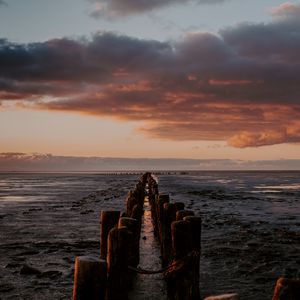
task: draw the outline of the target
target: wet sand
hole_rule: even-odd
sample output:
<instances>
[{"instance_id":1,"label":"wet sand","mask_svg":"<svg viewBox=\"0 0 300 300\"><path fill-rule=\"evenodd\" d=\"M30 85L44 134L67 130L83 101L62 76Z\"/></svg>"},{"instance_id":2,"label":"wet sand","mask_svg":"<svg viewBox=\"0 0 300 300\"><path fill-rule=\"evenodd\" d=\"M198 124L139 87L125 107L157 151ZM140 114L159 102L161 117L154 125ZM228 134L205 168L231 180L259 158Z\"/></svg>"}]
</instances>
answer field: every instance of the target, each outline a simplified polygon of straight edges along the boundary
<instances>
[{"instance_id":1,"label":"wet sand","mask_svg":"<svg viewBox=\"0 0 300 300\"><path fill-rule=\"evenodd\" d=\"M99 256L99 212L103 209L124 209L126 193L136 184L137 175L98 176L94 177L70 178L71 185L58 188L56 184L63 178L44 177L41 182L48 181L47 186L36 191L36 187L26 194L23 189L15 187L9 191L2 187L0 207L1 256L0 269L0 299L71 299L73 280L74 258L80 255L90 255ZM172 201L181 201L203 218L201 267L200 271L201 281L200 285L202 297L214 294L229 292L238 292L244 300L259 299L270 299L276 279L281 276L298 277L300 267L300 241L299 190L257 193L249 193L248 188L242 190L230 187L238 185L238 181L230 184L212 184L207 178L201 181L188 175L164 175L159 178L160 191L170 193ZM159 283L160 287L155 289L142 275L136 290L135 299L154 299L165 299L161 279L153 275L152 281ZM150 248L141 259L142 267L156 269L159 262L153 259L158 256L156 242L150 239L151 229L146 213L145 218L144 235L148 238L140 242ZM33 183L38 179L32 177Z\"/></svg>"}]
</instances>

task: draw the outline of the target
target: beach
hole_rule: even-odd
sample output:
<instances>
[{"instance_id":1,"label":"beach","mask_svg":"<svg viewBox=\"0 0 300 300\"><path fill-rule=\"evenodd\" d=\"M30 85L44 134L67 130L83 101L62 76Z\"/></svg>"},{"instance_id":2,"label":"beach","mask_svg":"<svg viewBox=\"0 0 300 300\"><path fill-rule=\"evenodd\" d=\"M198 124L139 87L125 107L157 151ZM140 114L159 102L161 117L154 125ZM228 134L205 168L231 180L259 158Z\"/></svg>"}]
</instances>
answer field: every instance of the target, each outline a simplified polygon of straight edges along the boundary
<instances>
[{"instance_id":1,"label":"beach","mask_svg":"<svg viewBox=\"0 0 300 300\"><path fill-rule=\"evenodd\" d=\"M160 193L170 193L171 200L184 202L186 207L202 217L202 244L200 268L200 289L201 297L228 292L237 292L244 300L271 298L276 280L279 276L299 277L300 261L300 172L190 172L167 172L157 175ZM68 174L24 173L1 173L0 178L0 227L1 237L0 244L0 299L71 299L75 256L88 255L99 257L99 214L101 210L124 210L126 195L135 185L139 175L126 173L113 174L89 173ZM146 294L153 293L155 299L164 299L164 291L150 289ZM149 242L147 251L153 252L154 244ZM149 261L147 267L153 267ZM147 263L144 257L141 261ZM142 294L139 299L145 299Z\"/></svg>"}]
</instances>

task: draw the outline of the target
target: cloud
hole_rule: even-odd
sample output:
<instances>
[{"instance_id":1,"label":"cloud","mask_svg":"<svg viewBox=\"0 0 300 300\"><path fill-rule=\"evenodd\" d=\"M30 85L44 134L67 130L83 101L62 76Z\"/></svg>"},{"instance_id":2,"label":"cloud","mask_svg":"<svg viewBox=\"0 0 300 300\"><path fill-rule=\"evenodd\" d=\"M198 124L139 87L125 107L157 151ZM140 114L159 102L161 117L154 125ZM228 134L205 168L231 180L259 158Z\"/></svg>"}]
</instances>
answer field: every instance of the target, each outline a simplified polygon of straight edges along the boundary
<instances>
[{"instance_id":1,"label":"cloud","mask_svg":"<svg viewBox=\"0 0 300 300\"><path fill-rule=\"evenodd\" d=\"M0 0L0 6L3 5L7 6L7 4L4 0Z\"/></svg>"},{"instance_id":2,"label":"cloud","mask_svg":"<svg viewBox=\"0 0 300 300\"><path fill-rule=\"evenodd\" d=\"M274 7L271 11L272 15L276 18L283 19L292 19L299 22L300 12L300 3L294 4L293 4L289 2L285 2L277 7Z\"/></svg>"},{"instance_id":3,"label":"cloud","mask_svg":"<svg viewBox=\"0 0 300 300\"><path fill-rule=\"evenodd\" d=\"M104 17L105 18L111 18L128 16L129 15L143 13L174 5L180 5L191 2L197 4L213 4L222 3L228 0L145 0L89 0L92 4L92 8L90 14L91 17L98 18Z\"/></svg>"},{"instance_id":4,"label":"cloud","mask_svg":"<svg viewBox=\"0 0 300 300\"><path fill-rule=\"evenodd\" d=\"M182 39L170 42L138 39L109 32L100 32L88 38L70 39L66 38L50 40L42 43L16 44L4 39L0 40L0 102L11 101L28 108L81 113L90 115L110 117L126 121L140 121L141 125L138 131L152 138L172 140L227 140L229 144L235 147L253 147L283 143L300 143L300 30L299 23L290 18L276 19L268 24L242 24L224 29L217 34L198 32L186 34Z\"/></svg>"},{"instance_id":5,"label":"cloud","mask_svg":"<svg viewBox=\"0 0 300 300\"><path fill-rule=\"evenodd\" d=\"M98 157L85 157L57 156L50 154L41 154L37 153L33 154L19 153L0 153L0 171L3 172L92 172L125 171L132 170L138 171L151 170L157 171L164 170L172 171L185 170L276 170L300 170L300 160L269 160L251 161L222 159L178 159L174 158L170 159L160 158L151 159L147 158L120 158Z\"/></svg>"}]
</instances>

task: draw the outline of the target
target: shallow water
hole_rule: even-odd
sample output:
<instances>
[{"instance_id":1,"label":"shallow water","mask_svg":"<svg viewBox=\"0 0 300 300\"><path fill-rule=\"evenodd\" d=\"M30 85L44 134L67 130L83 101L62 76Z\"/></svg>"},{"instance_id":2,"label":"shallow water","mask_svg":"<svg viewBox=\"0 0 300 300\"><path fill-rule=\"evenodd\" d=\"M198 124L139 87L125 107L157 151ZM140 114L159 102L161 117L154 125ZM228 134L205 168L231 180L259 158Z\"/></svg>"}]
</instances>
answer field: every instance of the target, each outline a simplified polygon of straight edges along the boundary
<instances>
[{"instance_id":1,"label":"shallow water","mask_svg":"<svg viewBox=\"0 0 300 300\"><path fill-rule=\"evenodd\" d=\"M203 218L202 238L201 275L201 296L234 291L240 294L242 299L270 299L276 278L283 275L294 277L299 276L300 262L300 172L185 172L176 174L159 175L159 188L162 193L170 193L172 201L181 201ZM0 299L70 299L72 291L74 258L79 255L99 255L99 212L103 209L124 209L126 193L136 184L139 175L73 174L0 174L0 256ZM19 273L25 263L41 271L40 275L23 275Z\"/></svg>"}]
</instances>

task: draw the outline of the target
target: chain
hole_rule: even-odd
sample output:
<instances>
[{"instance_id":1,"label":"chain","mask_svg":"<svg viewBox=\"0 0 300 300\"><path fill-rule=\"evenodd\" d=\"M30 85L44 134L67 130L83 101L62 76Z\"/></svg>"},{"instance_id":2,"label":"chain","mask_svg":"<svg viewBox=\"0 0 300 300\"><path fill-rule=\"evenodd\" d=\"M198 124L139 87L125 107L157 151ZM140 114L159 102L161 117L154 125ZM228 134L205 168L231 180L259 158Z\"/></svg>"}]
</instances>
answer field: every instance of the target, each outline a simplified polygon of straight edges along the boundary
<instances>
[{"instance_id":1,"label":"chain","mask_svg":"<svg viewBox=\"0 0 300 300\"><path fill-rule=\"evenodd\" d=\"M199 252L195 251L193 251L191 252L181 259L174 261L171 264L164 268L157 270L150 270L144 269L140 267L136 268L131 266L128 266L128 269L140 274L146 274L148 275L153 274L157 274L164 273L164 275L168 277L170 274L171 273L176 272L180 270L185 266L193 259L199 256Z\"/></svg>"}]
</instances>

